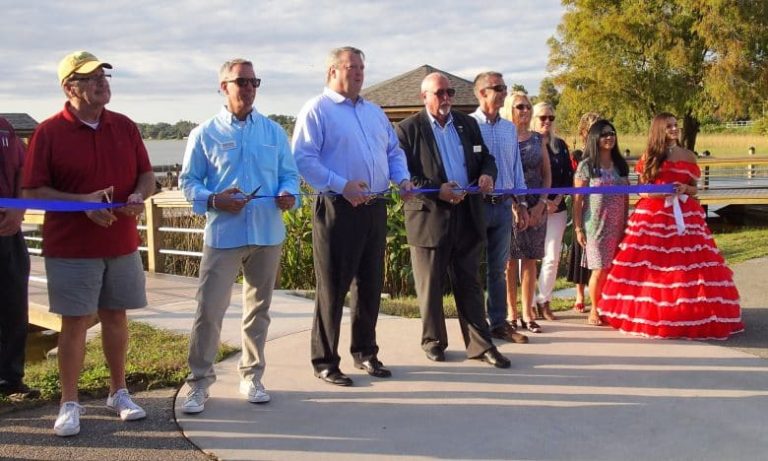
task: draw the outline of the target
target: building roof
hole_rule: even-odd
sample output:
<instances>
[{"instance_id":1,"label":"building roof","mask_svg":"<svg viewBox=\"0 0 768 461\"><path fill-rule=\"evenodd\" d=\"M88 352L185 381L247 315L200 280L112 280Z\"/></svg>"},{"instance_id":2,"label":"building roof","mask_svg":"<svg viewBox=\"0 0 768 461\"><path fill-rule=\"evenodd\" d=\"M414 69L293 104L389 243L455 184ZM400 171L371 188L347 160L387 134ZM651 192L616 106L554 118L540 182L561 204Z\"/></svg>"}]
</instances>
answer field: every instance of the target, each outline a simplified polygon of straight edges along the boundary
<instances>
[{"instance_id":1,"label":"building roof","mask_svg":"<svg viewBox=\"0 0 768 461\"><path fill-rule=\"evenodd\" d=\"M422 80L431 73L439 72L445 75L456 90L456 95L453 99L453 108L465 112L474 111L478 104L473 92L473 82L428 65L423 65L413 70L361 90L361 96L381 106L392 121L399 121L411 114L423 109L423 102L420 96L420 88Z\"/></svg>"},{"instance_id":2,"label":"building roof","mask_svg":"<svg viewBox=\"0 0 768 461\"><path fill-rule=\"evenodd\" d=\"M0 113L0 116L6 119L12 126L19 137L29 137L38 125L38 122L34 120L31 116L25 113Z\"/></svg>"}]
</instances>

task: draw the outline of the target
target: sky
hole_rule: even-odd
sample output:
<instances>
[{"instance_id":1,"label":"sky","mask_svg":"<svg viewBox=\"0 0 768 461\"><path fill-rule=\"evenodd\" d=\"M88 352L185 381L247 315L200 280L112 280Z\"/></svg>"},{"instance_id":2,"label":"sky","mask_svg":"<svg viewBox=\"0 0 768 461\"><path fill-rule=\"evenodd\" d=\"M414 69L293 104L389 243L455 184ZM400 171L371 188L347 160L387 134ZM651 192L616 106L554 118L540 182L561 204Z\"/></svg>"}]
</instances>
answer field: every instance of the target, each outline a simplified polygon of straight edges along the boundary
<instances>
[{"instance_id":1,"label":"sky","mask_svg":"<svg viewBox=\"0 0 768 461\"><path fill-rule=\"evenodd\" d=\"M224 100L217 92L217 70L223 62L236 56L252 60L262 81L254 106L263 114L296 115L305 101L323 90L325 57L332 48L349 45L362 49L366 55L365 88L426 64L470 80L480 71L493 70L503 72L507 84L522 83L531 94L537 94L541 79L545 77L548 52L547 40L554 35L564 10L559 0L487 0L480 2L461 0L412 1L338 0L186 0L182 1L132 0L35 0L5 3L0 30L0 112L27 112L39 122L63 108L64 98L55 73L59 60L71 51L86 50L112 65L112 100L107 108L126 114L137 122L152 123L185 120L200 122L216 114Z\"/></svg>"}]
</instances>

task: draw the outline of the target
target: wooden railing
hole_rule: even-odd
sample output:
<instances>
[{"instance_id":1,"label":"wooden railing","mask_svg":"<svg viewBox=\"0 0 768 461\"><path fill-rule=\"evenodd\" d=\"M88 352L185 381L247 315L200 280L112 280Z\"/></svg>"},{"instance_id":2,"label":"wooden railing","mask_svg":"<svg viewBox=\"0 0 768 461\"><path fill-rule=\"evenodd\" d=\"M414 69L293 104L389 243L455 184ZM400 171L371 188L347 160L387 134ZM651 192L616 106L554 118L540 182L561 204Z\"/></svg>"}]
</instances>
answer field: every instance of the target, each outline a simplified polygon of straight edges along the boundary
<instances>
[{"instance_id":1,"label":"wooden railing","mask_svg":"<svg viewBox=\"0 0 768 461\"><path fill-rule=\"evenodd\" d=\"M747 204L768 204L768 187L761 189L735 189L738 185L754 179L765 179L768 185L768 158L745 157L747 158L719 159L707 158L699 159L702 174L698 199L704 205ZM163 226L163 209L173 208L189 210L191 207L179 190L162 191L145 201L145 224L138 227L146 232L147 246L140 249L148 254L148 272L162 272L164 267L164 259L166 255L181 255L195 257L203 256L201 252L193 251L184 251L173 248L162 248L162 233L203 233L203 228L180 228ZM25 224L42 224L44 217L43 211L29 210L25 216ZM729 190L710 188L711 183L726 180L735 187ZM40 240L40 237L28 237L29 241ZM30 252L39 254L39 250L30 249Z\"/></svg>"}]
</instances>

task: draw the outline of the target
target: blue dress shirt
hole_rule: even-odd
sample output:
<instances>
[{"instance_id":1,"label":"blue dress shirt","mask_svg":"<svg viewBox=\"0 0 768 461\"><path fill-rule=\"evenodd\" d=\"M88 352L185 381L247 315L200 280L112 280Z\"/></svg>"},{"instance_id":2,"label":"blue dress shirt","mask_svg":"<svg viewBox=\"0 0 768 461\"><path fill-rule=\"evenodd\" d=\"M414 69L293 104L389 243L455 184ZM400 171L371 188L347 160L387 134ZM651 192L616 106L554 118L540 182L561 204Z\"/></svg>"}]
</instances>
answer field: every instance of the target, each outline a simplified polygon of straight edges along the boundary
<instances>
[{"instance_id":1,"label":"blue dress shirt","mask_svg":"<svg viewBox=\"0 0 768 461\"><path fill-rule=\"evenodd\" d=\"M380 107L360 97L354 102L326 87L322 94L311 99L304 105L297 118L292 142L293 151L298 169L308 184L318 191L341 193L349 180L365 180L371 192L382 192L388 189L391 181L398 184L410 177L405 156L391 124Z\"/></svg>"},{"instance_id":2,"label":"blue dress shirt","mask_svg":"<svg viewBox=\"0 0 768 461\"><path fill-rule=\"evenodd\" d=\"M453 123L453 118L450 113L444 127L441 126L435 118L427 111L427 113L433 133L444 167L448 181L454 181L461 187L467 187L469 184L465 155L463 146L455 127Z\"/></svg>"},{"instance_id":3,"label":"blue dress shirt","mask_svg":"<svg viewBox=\"0 0 768 461\"><path fill-rule=\"evenodd\" d=\"M190 133L184 156L180 184L186 199L192 203L194 212L198 214L208 213L204 239L206 245L215 248L232 248L250 245L278 245L285 239L285 229L281 211L277 206L274 197L257 198L251 201L237 214L207 208L208 195L236 187L248 195L261 185L257 195L275 196L282 192L294 193L299 204L299 178L294 159L290 152L287 138L282 127L254 110L241 122L224 107L217 115L198 126Z\"/></svg>"},{"instance_id":4,"label":"blue dress shirt","mask_svg":"<svg viewBox=\"0 0 768 461\"><path fill-rule=\"evenodd\" d=\"M495 120L488 120L484 112L479 108L470 115L478 121L484 142L495 159L498 171L498 175L495 184L495 189L527 189L521 160L515 125L509 121L498 116Z\"/></svg>"}]
</instances>

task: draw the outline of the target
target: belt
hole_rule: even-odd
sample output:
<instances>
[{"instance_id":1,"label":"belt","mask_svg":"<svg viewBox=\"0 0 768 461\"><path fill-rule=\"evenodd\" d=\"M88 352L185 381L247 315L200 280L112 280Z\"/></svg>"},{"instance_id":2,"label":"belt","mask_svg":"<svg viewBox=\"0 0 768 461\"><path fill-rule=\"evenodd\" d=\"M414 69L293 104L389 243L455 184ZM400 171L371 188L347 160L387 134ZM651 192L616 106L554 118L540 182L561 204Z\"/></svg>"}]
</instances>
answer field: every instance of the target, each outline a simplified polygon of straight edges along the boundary
<instances>
[{"instance_id":1,"label":"belt","mask_svg":"<svg viewBox=\"0 0 768 461\"><path fill-rule=\"evenodd\" d=\"M493 205L502 204L507 201L510 197L509 195L505 195L501 194L503 195L485 195L483 198L484 202Z\"/></svg>"},{"instance_id":2,"label":"belt","mask_svg":"<svg viewBox=\"0 0 768 461\"><path fill-rule=\"evenodd\" d=\"M379 204L387 204L389 200L388 196L384 194L374 194L370 195L366 201L358 206L371 206ZM324 194L330 201L345 204L352 206L341 194L336 195Z\"/></svg>"}]
</instances>

